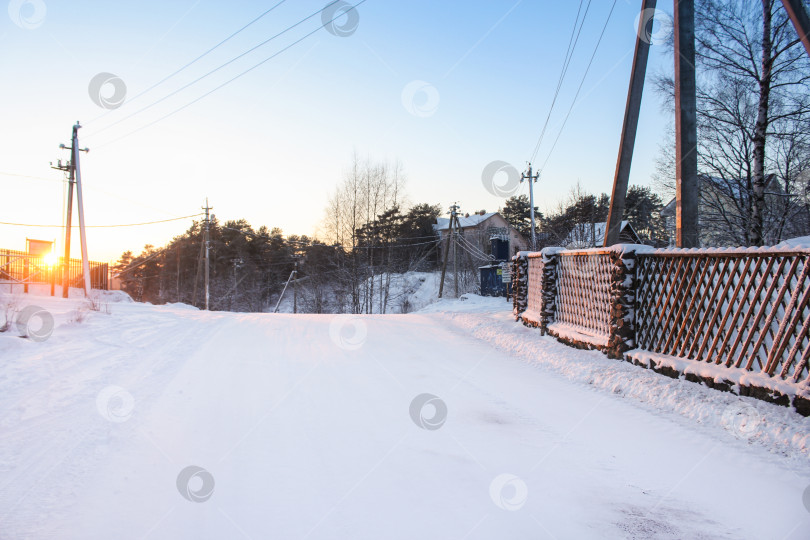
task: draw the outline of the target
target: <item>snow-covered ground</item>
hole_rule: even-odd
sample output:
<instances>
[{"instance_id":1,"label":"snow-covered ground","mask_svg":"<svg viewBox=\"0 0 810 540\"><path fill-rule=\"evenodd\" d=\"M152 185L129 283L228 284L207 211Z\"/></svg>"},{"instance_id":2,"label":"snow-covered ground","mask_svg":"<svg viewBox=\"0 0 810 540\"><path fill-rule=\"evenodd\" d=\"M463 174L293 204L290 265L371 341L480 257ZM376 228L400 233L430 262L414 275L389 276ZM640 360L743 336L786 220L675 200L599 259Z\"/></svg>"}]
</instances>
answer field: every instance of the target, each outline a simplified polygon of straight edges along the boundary
<instances>
[{"instance_id":1,"label":"snow-covered ground","mask_svg":"<svg viewBox=\"0 0 810 540\"><path fill-rule=\"evenodd\" d=\"M100 311L86 311L81 300L26 296L21 304L38 304L54 317L54 333L44 339L21 339L15 326L0 337L0 538L310 538L339 539L704 538L807 539L810 535L810 421L787 409L670 379L596 353L571 349L514 322L504 298L440 301L415 314L359 316L208 313L181 305L152 306L104 298Z\"/></svg>"}]
</instances>

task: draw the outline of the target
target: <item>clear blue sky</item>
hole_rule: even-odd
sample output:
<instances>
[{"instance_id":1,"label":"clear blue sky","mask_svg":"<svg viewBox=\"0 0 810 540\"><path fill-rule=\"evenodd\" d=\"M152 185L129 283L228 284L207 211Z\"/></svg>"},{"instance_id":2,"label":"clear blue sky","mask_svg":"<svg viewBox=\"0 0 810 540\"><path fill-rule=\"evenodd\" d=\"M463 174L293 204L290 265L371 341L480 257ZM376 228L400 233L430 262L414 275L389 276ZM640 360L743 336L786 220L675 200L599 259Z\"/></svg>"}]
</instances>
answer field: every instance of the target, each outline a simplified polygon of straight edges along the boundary
<instances>
[{"instance_id":1,"label":"clear blue sky","mask_svg":"<svg viewBox=\"0 0 810 540\"><path fill-rule=\"evenodd\" d=\"M4 111L0 150L0 221L54 225L62 222L63 176L48 163L68 156L57 145L67 143L73 122L82 120L81 145L92 149L82 160L87 224L136 223L197 213L207 195L219 220L245 218L255 225L281 226L286 234L316 234L328 195L342 176L354 151L378 159L400 160L408 179L409 201L461 205L463 211L494 210L504 202L481 186L481 169L495 159L523 168L531 155L553 96L578 2L496 0L463 2L369 0L358 7L359 25L352 35L342 38L321 30L248 74L176 114L134 134L128 134L181 107L320 26L320 15L178 94L99 133L103 128L143 108L326 5L326 0L287 0L270 14L185 71L137 99L132 98L228 36L278 1L229 3L204 0L105 2L44 0L44 18L35 5L17 1L31 29L21 28L9 14L0 17L0 57L5 83L0 90ZM588 191L610 192L635 38L639 1L618 0L583 90L535 191L540 209L552 207L579 180ZM613 2L593 0L536 165L545 162ZM160 245L189 227L188 220L144 227L89 230L90 258L109 261L128 248L138 253L145 243ZM630 182L648 185L667 120L661 112L659 99L648 83ZM101 71L117 75L127 86L127 101L120 108L107 111L94 103L87 92L91 79ZM439 103L429 116L412 115L403 104L402 92L413 81L425 81L434 87ZM25 238L58 239L60 229L0 226L0 248L24 249ZM663 46L653 47L648 74L671 68L672 61Z\"/></svg>"}]
</instances>

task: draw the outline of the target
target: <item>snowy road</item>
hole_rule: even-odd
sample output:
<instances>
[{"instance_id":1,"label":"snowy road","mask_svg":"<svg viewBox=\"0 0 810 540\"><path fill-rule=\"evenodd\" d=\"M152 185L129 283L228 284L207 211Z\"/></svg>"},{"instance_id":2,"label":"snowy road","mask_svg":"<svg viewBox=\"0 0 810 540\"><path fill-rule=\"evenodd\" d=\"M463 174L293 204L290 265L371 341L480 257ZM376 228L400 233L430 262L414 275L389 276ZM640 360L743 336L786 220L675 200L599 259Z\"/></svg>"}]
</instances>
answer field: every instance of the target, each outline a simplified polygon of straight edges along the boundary
<instances>
[{"instance_id":1,"label":"snowy road","mask_svg":"<svg viewBox=\"0 0 810 540\"><path fill-rule=\"evenodd\" d=\"M59 324L50 340L39 343L0 333L0 538L248 538L312 539L735 538L810 539L810 513L801 499L810 482L810 467L792 449L779 456L735 435L670 412L661 412L621 394L572 380L475 337L444 313L337 318L333 316L251 315L200 312L186 308L115 304L110 315L94 312L85 322ZM643 370L559 345L511 322L504 305L491 303L467 317L489 318L493 326L537 342L550 356L567 355L615 369ZM70 316L71 303L42 299L60 323ZM427 392L438 399L420 409L413 399ZM715 400L712 391L699 389L698 400Z\"/></svg>"}]
</instances>

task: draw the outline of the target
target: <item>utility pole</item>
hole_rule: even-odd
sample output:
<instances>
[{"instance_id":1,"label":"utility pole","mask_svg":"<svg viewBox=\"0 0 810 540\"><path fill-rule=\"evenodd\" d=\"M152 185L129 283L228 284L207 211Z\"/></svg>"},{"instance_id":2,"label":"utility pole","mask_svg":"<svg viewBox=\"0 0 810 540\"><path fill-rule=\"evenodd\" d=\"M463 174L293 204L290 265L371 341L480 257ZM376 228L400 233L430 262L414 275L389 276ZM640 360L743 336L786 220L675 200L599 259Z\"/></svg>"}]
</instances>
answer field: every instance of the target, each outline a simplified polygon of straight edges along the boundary
<instances>
[{"instance_id":1,"label":"utility pole","mask_svg":"<svg viewBox=\"0 0 810 540\"><path fill-rule=\"evenodd\" d=\"M78 141L78 130L81 126L78 121L73 127L72 145L73 163L77 195L77 200L79 219L81 249L82 253L82 265L84 277L84 283L85 297L89 296L91 289L91 280L86 240L86 232L83 205L83 194L81 178L79 151L89 152L89 149L80 149Z\"/></svg>"},{"instance_id":2,"label":"utility pole","mask_svg":"<svg viewBox=\"0 0 810 540\"><path fill-rule=\"evenodd\" d=\"M73 197L74 178L74 174L71 161L68 161L66 165L63 165L61 159L59 159L56 167L51 164L51 168L63 171L69 174L67 200L65 228L65 244L62 273L62 294L63 298L68 298L69 294L70 268L70 251ZM64 144L60 144L60 148L64 149L67 148Z\"/></svg>"},{"instance_id":3,"label":"utility pole","mask_svg":"<svg viewBox=\"0 0 810 540\"><path fill-rule=\"evenodd\" d=\"M288 285L295 275L296 274L296 270L292 270L290 274L287 281L286 281L273 312L273 313L277 313L280 305L280 303L286 290Z\"/></svg>"},{"instance_id":4,"label":"utility pole","mask_svg":"<svg viewBox=\"0 0 810 540\"><path fill-rule=\"evenodd\" d=\"M453 262L454 284L454 288L455 298L458 298L458 282L457 259L457 231L453 231L453 244L452 242L453 250Z\"/></svg>"},{"instance_id":5,"label":"utility pole","mask_svg":"<svg viewBox=\"0 0 810 540\"><path fill-rule=\"evenodd\" d=\"M209 246L209 236L210 216L209 211L213 208L208 205L208 200L206 197L206 204L203 208L205 211L205 234L204 238L205 254L205 310L209 310L209 300L210 296L209 285L210 269Z\"/></svg>"},{"instance_id":6,"label":"utility pole","mask_svg":"<svg viewBox=\"0 0 810 540\"><path fill-rule=\"evenodd\" d=\"M676 246L682 248L698 247L699 190L697 172L697 137L696 102L694 0L675 0L674 21L675 93L676 137Z\"/></svg>"},{"instance_id":7,"label":"utility pole","mask_svg":"<svg viewBox=\"0 0 810 540\"><path fill-rule=\"evenodd\" d=\"M59 159L57 166L50 165L54 169L64 171L69 173L65 230L65 252L63 260L63 267L62 294L63 298L68 298L70 281L70 250L72 217L73 197L74 185L77 193L77 201L79 217L80 235L82 258L82 267L84 278L84 288L85 296L88 296L91 290L91 285L89 263L87 252L85 224L84 219L79 152L89 152L88 148L80 149L78 141L78 129L82 127L78 121L73 127L70 148L60 143L60 149L70 149L71 157L65 166Z\"/></svg>"},{"instance_id":8,"label":"utility pole","mask_svg":"<svg viewBox=\"0 0 810 540\"><path fill-rule=\"evenodd\" d=\"M533 176L531 163L528 163L528 173L521 173L521 183L525 180L529 182L530 206L531 234L531 249L536 251L536 237L535 214L535 207L533 197L533 183L535 183L539 177L539 172Z\"/></svg>"},{"instance_id":9,"label":"utility pole","mask_svg":"<svg viewBox=\"0 0 810 540\"><path fill-rule=\"evenodd\" d=\"M180 273L181 261L180 248L181 244L178 241L176 251L176 297L175 301L180 303Z\"/></svg>"},{"instance_id":10,"label":"utility pole","mask_svg":"<svg viewBox=\"0 0 810 540\"><path fill-rule=\"evenodd\" d=\"M782 3L790 18L809 56L810 54L810 18L801 0L782 0Z\"/></svg>"},{"instance_id":11,"label":"utility pole","mask_svg":"<svg viewBox=\"0 0 810 540\"><path fill-rule=\"evenodd\" d=\"M196 272L194 281L192 301L193 306L197 307L197 297L199 278L203 261L204 255L205 244L204 239L205 235L202 233L203 240L200 244L200 251L198 255Z\"/></svg>"},{"instance_id":12,"label":"utility pole","mask_svg":"<svg viewBox=\"0 0 810 540\"><path fill-rule=\"evenodd\" d=\"M442 266L442 271L438 296L438 298L442 298L443 290L450 247L451 238L454 233L454 223L457 222L457 213L459 209L458 205L454 203L450 208L450 219L447 238L444 251L444 258ZM455 239L453 239L454 247L455 249Z\"/></svg>"},{"instance_id":13,"label":"utility pole","mask_svg":"<svg viewBox=\"0 0 810 540\"><path fill-rule=\"evenodd\" d=\"M619 243L622 222L637 129L650 45L650 34L648 30L654 22L652 17L647 18L646 14L655 12L656 0L642 0L637 36L621 136L607 223L603 245L608 246Z\"/></svg>"},{"instance_id":14,"label":"utility pole","mask_svg":"<svg viewBox=\"0 0 810 540\"><path fill-rule=\"evenodd\" d=\"M295 266L293 272L293 276L294 276L293 280L294 302L294 314L297 314L297 280L298 266L298 262L296 259Z\"/></svg>"}]
</instances>

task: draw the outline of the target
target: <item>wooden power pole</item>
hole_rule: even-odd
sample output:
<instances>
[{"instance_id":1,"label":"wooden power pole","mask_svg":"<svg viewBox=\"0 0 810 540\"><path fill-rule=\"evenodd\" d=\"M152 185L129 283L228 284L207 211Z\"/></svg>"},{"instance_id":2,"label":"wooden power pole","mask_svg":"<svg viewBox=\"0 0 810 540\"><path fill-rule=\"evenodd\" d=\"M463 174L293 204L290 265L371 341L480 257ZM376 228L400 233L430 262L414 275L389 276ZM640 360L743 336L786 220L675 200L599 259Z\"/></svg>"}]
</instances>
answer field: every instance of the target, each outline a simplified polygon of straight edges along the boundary
<instances>
[{"instance_id":1,"label":"wooden power pole","mask_svg":"<svg viewBox=\"0 0 810 540\"><path fill-rule=\"evenodd\" d=\"M204 278L205 282L204 288L205 302L205 310L209 310L209 305L210 291L209 287L210 269L209 247L210 229L210 216L209 211L213 208L208 205L208 200L206 197L206 204L203 208L205 211L205 236L204 240L205 258Z\"/></svg>"},{"instance_id":2,"label":"wooden power pole","mask_svg":"<svg viewBox=\"0 0 810 540\"><path fill-rule=\"evenodd\" d=\"M782 2L809 56L810 54L810 18L803 4L803 0L782 0Z\"/></svg>"},{"instance_id":3,"label":"wooden power pole","mask_svg":"<svg viewBox=\"0 0 810 540\"><path fill-rule=\"evenodd\" d=\"M654 11L656 6L656 0L642 0L637 36L621 136L607 223L603 245L608 246L619 243L621 224L623 216L635 141L637 130L650 45Z\"/></svg>"},{"instance_id":4,"label":"wooden power pole","mask_svg":"<svg viewBox=\"0 0 810 540\"><path fill-rule=\"evenodd\" d=\"M699 189L697 171L697 140L695 52L694 0L675 0L674 20L675 94L676 136L676 246L683 248L698 247Z\"/></svg>"},{"instance_id":5,"label":"wooden power pole","mask_svg":"<svg viewBox=\"0 0 810 540\"><path fill-rule=\"evenodd\" d=\"M298 262L296 259L293 274L293 297L294 301L293 306L293 313L297 315L297 280L298 266Z\"/></svg>"},{"instance_id":6,"label":"wooden power pole","mask_svg":"<svg viewBox=\"0 0 810 540\"><path fill-rule=\"evenodd\" d=\"M449 254L451 238L454 233L454 225L457 221L457 213L459 208L457 204L454 203L450 208L450 219L447 239L445 244L444 255L438 298L442 298L447 265ZM452 239L455 247L455 238ZM456 294L457 292L457 284L456 286Z\"/></svg>"}]
</instances>

